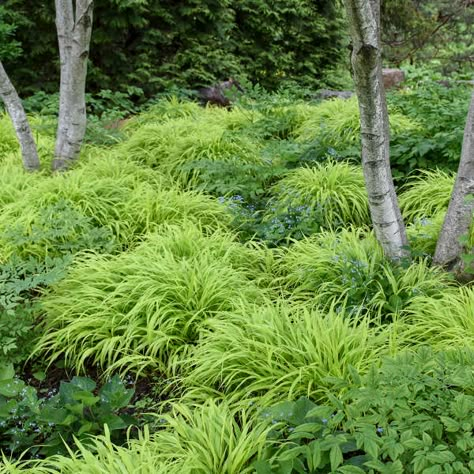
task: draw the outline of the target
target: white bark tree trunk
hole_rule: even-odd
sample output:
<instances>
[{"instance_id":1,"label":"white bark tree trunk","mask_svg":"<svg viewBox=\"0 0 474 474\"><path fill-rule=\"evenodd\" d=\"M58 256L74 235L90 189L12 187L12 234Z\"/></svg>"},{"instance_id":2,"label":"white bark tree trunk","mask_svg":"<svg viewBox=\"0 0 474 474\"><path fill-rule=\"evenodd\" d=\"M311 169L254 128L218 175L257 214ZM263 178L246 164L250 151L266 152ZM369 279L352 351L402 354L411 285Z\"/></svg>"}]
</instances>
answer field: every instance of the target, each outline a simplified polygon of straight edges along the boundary
<instances>
[{"instance_id":1,"label":"white bark tree trunk","mask_svg":"<svg viewBox=\"0 0 474 474\"><path fill-rule=\"evenodd\" d=\"M440 235L437 244L433 262L438 265L443 266L450 270L460 270L462 273L462 266L461 255L463 248L460 238L468 233L472 220L474 208L474 199L466 200L467 196L474 194L474 92L473 92L464 132L464 136L461 157L457 175L453 191Z\"/></svg>"},{"instance_id":2,"label":"white bark tree trunk","mask_svg":"<svg viewBox=\"0 0 474 474\"><path fill-rule=\"evenodd\" d=\"M39 170L40 166L40 162L30 126L24 109L22 103L1 62L0 63L0 97L4 103L7 111L12 121L20 146L24 167L29 171Z\"/></svg>"},{"instance_id":3,"label":"white bark tree trunk","mask_svg":"<svg viewBox=\"0 0 474 474\"><path fill-rule=\"evenodd\" d=\"M389 127L387 107L382 77L380 30L380 0L344 0L349 19L353 48L351 60L356 91L359 103L361 125L362 163L368 196L371 216L376 235L388 257L396 260L408 255L406 233L395 191L389 162Z\"/></svg>"},{"instance_id":4,"label":"white bark tree trunk","mask_svg":"<svg viewBox=\"0 0 474 474\"><path fill-rule=\"evenodd\" d=\"M61 66L60 75L60 99L58 125L55 152L55 158L52 165L53 170L64 170L69 167L79 154L86 129L86 118L85 87L87 71L87 64L92 27L93 11L93 0L55 0L56 14L56 22Z\"/></svg>"}]
</instances>

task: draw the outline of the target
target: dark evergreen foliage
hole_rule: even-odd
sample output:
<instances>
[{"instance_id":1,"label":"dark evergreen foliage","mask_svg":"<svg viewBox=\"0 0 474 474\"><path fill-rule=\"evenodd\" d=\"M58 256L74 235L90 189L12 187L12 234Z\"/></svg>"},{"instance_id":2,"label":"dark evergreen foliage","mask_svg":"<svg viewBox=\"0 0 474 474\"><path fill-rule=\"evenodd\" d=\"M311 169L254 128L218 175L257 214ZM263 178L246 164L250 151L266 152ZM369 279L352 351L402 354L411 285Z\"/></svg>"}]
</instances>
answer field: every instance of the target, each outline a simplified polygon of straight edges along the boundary
<instances>
[{"instance_id":1,"label":"dark evergreen foliage","mask_svg":"<svg viewBox=\"0 0 474 474\"><path fill-rule=\"evenodd\" d=\"M148 96L171 87L198 89L229 77L247 78L268 88L274 88L287 79L297 79L301 84L317 86L327 65L335 66L341 58L345 31L339 10L328 0L203 0L198 2L189 0L97 0L95 4L94 23L90 55L91 61L88 78L88 91L95 92L104 89L133 91ZM52 92L57 90L59 62L54 24L54 2L31 2L27 0L5 0L6 22L12 24L15 30L11 39L20 42L23 53L13 58L7 55L3 58L13 80L23 94L41 90Z\"/></svg>"}]
</instances>

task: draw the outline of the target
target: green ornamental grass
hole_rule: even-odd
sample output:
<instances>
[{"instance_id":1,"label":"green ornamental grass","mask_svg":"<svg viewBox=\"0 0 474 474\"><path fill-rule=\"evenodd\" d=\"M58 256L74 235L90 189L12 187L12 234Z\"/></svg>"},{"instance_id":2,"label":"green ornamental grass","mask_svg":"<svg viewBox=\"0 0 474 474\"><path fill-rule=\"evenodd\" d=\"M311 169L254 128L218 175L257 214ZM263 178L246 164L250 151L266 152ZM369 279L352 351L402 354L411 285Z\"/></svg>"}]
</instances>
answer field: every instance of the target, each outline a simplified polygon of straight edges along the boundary
<instances>
[{"instance_id":1,"label":"green ornamental grass","mask_svg":"<svg viewBox=\"0 0 474 474\"><path fill-rule=\"evenodd\" d=\"M189 169L189 165L202 160L217 161L230 161L239 160L244 163L260 162L260 150L258 144L250 138L244 135L235 133L227 129L225 123L212 122L208 123L190 117L167 121L161 124L145 126L139 129L120 147L119 152L135 161L157 168L169 175L182 184L186 184L193 178L193 172Z\"/></svg>"},{"instance_id":2,"label":"green ornamental grass","mask_svg":"<svg viewBox=\"0 0 474 474\"><path fill-rule=\"evenodd\" d=\"M327 307L336 304L344 304L347 312L367 312L375 317L392 318L401 311L410 306L412 299L419 294L438 297L449 288L450 280L448 276L439 270L430 268L426 259L411 263L407 268L396 265L384 258L382 250L373 234L363 229L344 229L337 233L333 231L322 232L295 244L286 251L281 251L280 281L290 299Z\"/></svg>"},{"instance_id":3,"label":"green ornamental grass","mask_svg":"<svg viewBox=\"0 0 474 474\"><path fill-rule=\"evenodd\" d=\"M201 226L204 230L211 231L224 227L231 219L227 212L216 200L195 192L184 192L170 186L169 182L160 174L114 156L106 155L101 159L83 164L66 174L33 178L35 185L27 188L13 201L5 205L0 216L0 245L6 253L13 252L25 255L43 256L47 255L52 242L45 240L42 245L29 246L27 237L37 228L43 214L61 202L73 209L75 213L90 221L94 227L108 229L112 234L118 246L126 247L143 238L146 233L156 231L161 225L185 222L190 222ZM19 247L5 234L13 232L25 238L26 242ZM9 193L8 199L12 199L15 191ZM67 212L61 219L68 219ZM21 171L16 176L25 176ZM30 178L26 175L25 182Z\"/></svg>"},{"instance_id":4,"label":"green ornamental grass","mask_svg":"<svg viewBox=\"0 0 474 474\"><path fill-rule=\"evenodd\" d=\"M302 306L291 307L282 301L263 305L245 306L225 318L213 318L203 332L200 342L189 358L182 361L183 367L190 367L182 382L189 388L185 397L193 399L205 399L211 395L220 396L235 403L251 398L273 402L283 399L295 399L301 396L325 397L328 384L325 377L345 377L351 365L364 372L370 365L378 362L380 355L388 352L391 341L391 327L378 327L369 317L349 318L341 311L331 308L326 311L310 310Z\"/></svg>"},{"instance_id":5,"label":"green ornamental grass","mask_svg":"<svg viewBox=\"0 0 474 474\"><path fill-rule=\"evenodd\" d=\"M233 237L219 232L207 237L190 225L183 228L169 227L160 234L152 235L134 250L115 256L99 255L83 258L71 270L68 276L41 299L44 312L44 332L35 349L35 355L42 354L49 363L64 358L66 365L80 372L89 364L99 365L106 375L114 371L139 373L146 369L157 369L166 373L170 371L176 357L186 354L199 339L203 328L211 317L224 317L226 312L234 310L241 301L257 301L263 298L263 292L257 287L259 252L234 242Z\"/></svg>"},{"instance_id":6,"label":"green ornamental grass","mask_svg":"<svg viewBox=\"0 0 474 474\"><path fill-rule=\"evenodd\" d=\"M417 219L429 218L447 210L454 182L454 174L439 170L420 171L420 175L412 178L399 195L399 202L404 218L411 222Z\"/></svg>"},{"instance_id":7,"label":"green ornamental grass","mask_svg":"<svg viewBox=\"0 0 474 474\"><path fill-rule=\"evenodd\" d=\"M358 145L360 141L360 131L359 108L356 96L346 100L342 99L334 99L323 101L321 104L314 108L314 112L296 129L294 135L297 142L310 142L316 139L321 141L337 149L341 149ZM390 115L390 127L393 134L417 128L418 124L406 116L394 110Z\"/></svg>"},{"instance_id":8,"label":"green ornamental grass","mask_svg":"<svg viewBox=\"0 0 474 474\"><path fill-rule=\"evenodd\" d=\"M313 219L319 222L322 228L334 228L351 224L361 226L370 223L367 193L361 168L342 162L329 162L318 164L312 168L298 168L291 171L271 189L272 198L269 205L270 210L266 219L270 218L274 215L282 214L291 209L300 210L308 209L304 214L306 219Z\"/></svg>"},{"instance_id":9,"label":"green ornamental grass","mask_svg":"<svg viewBox=\"0 0 474 474\"><path fill-rule=\"evenodd\" d=\"M406 337L416 344L429 344L441 350L457 347L466 347L474 349L474 290L470 288L458 288L457 290L448 292L440 298L436 299L421 295L413 300L404 319L406 323Z\"/></svg>"}]
</instances>

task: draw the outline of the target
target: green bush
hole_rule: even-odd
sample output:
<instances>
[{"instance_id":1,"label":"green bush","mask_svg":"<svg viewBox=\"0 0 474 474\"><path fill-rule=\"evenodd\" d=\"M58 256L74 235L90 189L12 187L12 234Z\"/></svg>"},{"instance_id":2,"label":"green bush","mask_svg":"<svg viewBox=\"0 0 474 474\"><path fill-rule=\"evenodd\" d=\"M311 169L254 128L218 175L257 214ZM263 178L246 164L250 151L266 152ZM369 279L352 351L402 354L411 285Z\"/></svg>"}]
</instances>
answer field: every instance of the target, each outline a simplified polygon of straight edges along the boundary
<instances>
[{"instance_id":1,"label":"green bush","mask_svg":"<svg viewBox=\"0 0 474 474\"><path fill-rule=\"evenodd\" d=\"M234 243L231 236L220 233L205 238L196 228L189 226L183 229L171 227L149 238L134 250L114 257L98 255L83 259L69 271L69 275L42 299L42 307L46 313L44 320L44 332L35 349L36 354L42 353L49 363L63 357L67 365L81 372L87 362L97 364L107 373L117 370L138 373L149 368L169 372L175 358L184 354L196 343L209 318L216 317L235 308L242 301L258 301L262 297L255 281L261 278L258 267L259 252Z\"/></svg>"},{"instance_id":2,"label":"green bush","mask_svg":"<svg viewBox=\"0 0 474 474\"><path fill-rule=\"evenodd\" d=\"M69 382L61 382L58 393L48 398L39 398L35 389L14 376L13 366L7 365L0 368L0 446L5 454L16 454L25 449L29 449L29 455L49 455L68 452L69 448L66 444L73 444L78 441L85 444L90 436L102 432L105 424L115 435L114 440L121 441L117 431L124 430L135 421L129 416L120 413L129 403L135 390L125 388L118 377L113 377L96 392L96 383L89 378L75 377Z\"/></svg>"},{"instance_id":3,"label":"green bush","mask_svg":"<svg viewBox=\"0 0 474 474\"><path fill-rule=\"evenodd\" d=\"M344 305L348 314L361 312L379 316L384 320L389 320L399 313L411 307L412 300L418 295L439 298L449 287L449 277L441 271L429 268L427 261L423 260L406 265L394 264L384 258L383 253L373 234L361 229L356 230L343 230L339 233L325 232L317 234L306 240L294 244L288 251L283 253L280 267L282 284L291 298L297 301L310 302L316 306Z\"/></svg>"},{"instance_id":4,"label":"green bush","mask_svg":"<svg viewBox=\"0 0 474 474\"><path fill-rule=\"evenodd\" d=\"M257 473L335 472L340 473L432 473L451 472L470 473L474 468L474 438L472 432L472 411L474 407L474 380L471 369L474 357L471 351L436 354L425 348L413 353L407 353L385 361L380 369L373 368L367 375L361 377L353 370L348 381L340 383L346 389L340 397L332 397L325 405L318 405L307 399L282 403L264 411L264 417L273 423L264 457L257 464Z\"/></svg>"},{"instance_id":5,"label":"green bush","mask_svg":"<svg viewBox=\"0 0 474 474\"><path fill-rule=\"evenodd\" d=\"M387 96L390 108L399 112L418 123L420 127L404 130L393 134L391 141L391 164L394 169L394 176L406 176L413 171L421 169L432 169L439 168L445 171L456 171L461 154L463 135L469 102L470 92L469 88L464 86L449 88L434 84L430 85L424 84L420 87L409 89Z\"/></svg>"},{"instance_id":6,"label":"green bush","mask_svg":"<svg viewBox=\"0 0 474 474\"><path fill-rule=\"evenodd\" d=\"M328 0L315 3L308 0L286 0L275 3L268 0L204 0L197 3L189 0L178 3L168 0L147 0L133 1L117 0L112 4L99 1L94 8L94 30L91 40L88 74L88 90L95 93L104 89L132 93L134 101L174 88L196 89L234 75L250 78L268 88L275 89L283 82L294 81L316 87L323 81L333 80L325 72L325 68L333 68L344 61L345 31L341 9ZM54 4L40 4L34 8L25 0L5 0L1 34L4 38L1 51L6 67L23 96L36 92L39 83L46 92L57 92L59 76L57 41L54 25ZM38 35L30 35L33 26Z\"/></svg>"},{"instance_id":7,"label":"green bush","mask_svg":"<svg viewBox=\"0 0 474 474\"><path fill-rule=\"evenodd\" d=\"M14 254L4 263L0 262L0 363L11 362L17 363L24 360L30 355L32 341L38 336L35 326L35 315L38 309L35 299L42 289L60 280L64 275L66 269L71 261L70 256L66 255L62 258L51 258L47 257L40 261L32 257L23 259Z\"/></svg>"}]
</instances>

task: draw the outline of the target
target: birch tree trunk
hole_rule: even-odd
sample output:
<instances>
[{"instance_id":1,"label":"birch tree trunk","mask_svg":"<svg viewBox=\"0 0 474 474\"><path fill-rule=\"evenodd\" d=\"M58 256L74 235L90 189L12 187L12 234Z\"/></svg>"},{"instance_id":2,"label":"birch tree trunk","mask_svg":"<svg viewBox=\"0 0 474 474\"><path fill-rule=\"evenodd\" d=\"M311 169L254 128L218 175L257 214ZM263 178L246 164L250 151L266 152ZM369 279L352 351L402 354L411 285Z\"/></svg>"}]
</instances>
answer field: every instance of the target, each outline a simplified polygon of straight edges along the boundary
<instances>
[{"instance_id":1,"label":"birch tree trunk","mask_svg":"<svg viewBox=\"0 0 474 474\"><path fill-rule=\"evenodd\" d=\"M380 0L344 0L349 20L353 47L351 60L356 91L359 103L361 127L362 155L362 164L369 201L370 213L377 238L389 258L396 260L407 255L407 239L404 225L394 188L389 159L389 127L387 107L382 77L380 30Z\"/></svg>"},{"instance_id":2,"label":"birch tree trunk","mask_svg":"<svg viewBox=\"0 0 474 474\"><path fill-rule=\"evenodd\" d=\"M69 167L79 154L86 129L86 116L85 89L87 70L87 64L92 27L93 11L93 0L55 0L56 14L56 24L58 39L60 59L60 98L58 124L55 152L55 158L52 165L53 170L64 170Z\"/></svg>"},{"instance_id":3,"label":"birch tree trunk","mask_svg":"<svg viewBox=\"0 0 474 474\"><path fill-rule=\"evenodd\" d=\"M11 119L20 145L23 163L26 170L31 171L40 169L40 162L30 126L24 109L22 103L1 62L0 63L0 97L4 103L7 111Z\"/></svg>"},{"instance_id":4,"label":"birch tree trunk","mask_svg":"<svg viewBox=\"0 0 474 474\"><path fill-rule=\"evenodd\" d=\"M474 208L474 199L466 200L466 196L474 194L474 92L473 92L465 126L463 143L461 157L457 175L454 187L441 232L439 236L433 261L433 263L445 267L449 270L458 270L462 272L462 266L461 255L463 248L459 238L468 233L472 219Z\"/></svg>"}]
</instances>

